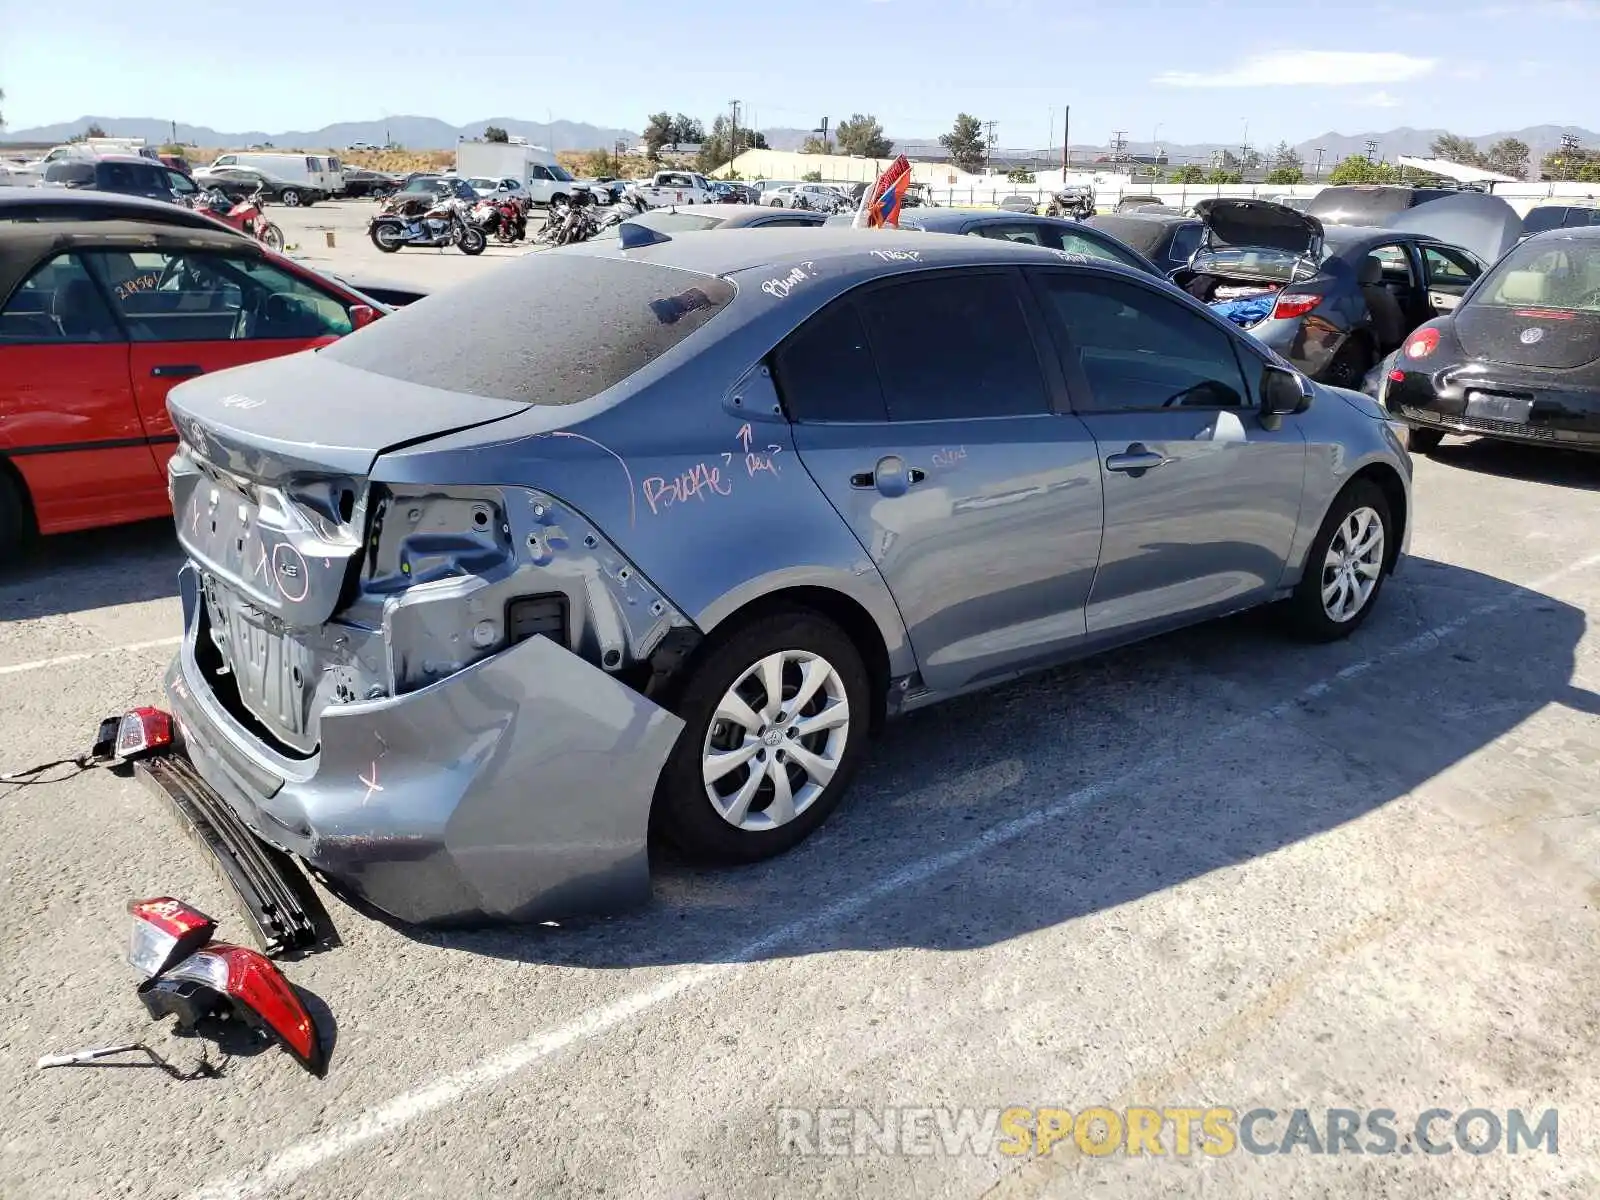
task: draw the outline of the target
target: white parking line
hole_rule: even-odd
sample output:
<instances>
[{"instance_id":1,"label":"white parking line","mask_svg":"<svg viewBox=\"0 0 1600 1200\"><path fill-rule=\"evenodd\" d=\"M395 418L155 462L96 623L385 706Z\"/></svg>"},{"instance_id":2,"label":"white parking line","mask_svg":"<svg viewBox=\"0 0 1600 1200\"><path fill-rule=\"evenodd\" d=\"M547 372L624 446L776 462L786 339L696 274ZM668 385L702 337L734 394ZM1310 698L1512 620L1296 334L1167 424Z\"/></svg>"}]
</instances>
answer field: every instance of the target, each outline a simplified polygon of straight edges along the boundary
<instances>
[{"instance_id":1,"label":"white parking line","mask_svg":"<svg viewBox=\"0 0 1600 1200\"><path fill-rule=\"evenodd\" d=\"M79 652L50 658L0 666L0 676L4 676L79 662L102 656L135 652L152 649L173 647L181 643L182 635L89 651Z\"/></svg>"},{"instance_id":2,"label":"white parking line","mask_svg":"<svg viewBox=\"0 0 1600 1200\"><path fill-rule=\"evenodd\" d=\"M855 915L879 900L945 872L1112 795L1139 778L1171 768L1203 746L1229 741L1267 719L1284 716L1299 704L1326 694L1333 685L1396 659L1433 648L1475 620L1508 609L1562 579L1600 564L1599 553L1537 580L1507 598L1476 607L1405 642L1346 667L1294 696L1195 744L1191 743L1142 761L1124 775L1084 787L1032 811L992 827L953 850L914 861L868 887L745 944L721 962L686 967L643 989L584 1012L572 1021L491 1054L378 1104L351 1120L286 1147L264 1161L234 1175L210 1181L191 1194L191 1200L243 1200L264 1195L365 1144L487 1088L575 1044L603 1036L612 1029L691 990L699 988L813 932Z\"/></svg>"}]
</instances>

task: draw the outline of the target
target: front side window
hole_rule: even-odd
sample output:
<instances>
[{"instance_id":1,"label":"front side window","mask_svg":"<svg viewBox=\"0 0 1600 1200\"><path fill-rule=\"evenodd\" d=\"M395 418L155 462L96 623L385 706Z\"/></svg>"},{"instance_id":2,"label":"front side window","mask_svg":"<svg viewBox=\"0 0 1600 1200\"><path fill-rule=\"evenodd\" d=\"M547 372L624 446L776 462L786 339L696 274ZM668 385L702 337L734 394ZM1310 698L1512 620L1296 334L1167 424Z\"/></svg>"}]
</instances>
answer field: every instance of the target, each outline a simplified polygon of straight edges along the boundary
<instances>
[{"instance_id":1,"label":"front side window","mask_svg":"<svg viewBox=\"0 0 1600 1200\"><path fill-rule=\"evenodd\" d=\"M59 254L38 267L17 289L0 310L0 344L113 342L122 340L121 333L101 293L76 254Z\"/></svg>"},{"instance_id":2,"label":"front side window","mask_svg":"<svg viewBox=\"0 0 1600 1200\"><path fill-rule=\"evenodd\" d=\"M530 165L529 170L529 176L531 180L550 180L552 177L549 171L544 167L540 165Z\"/></svg>"},{"instance_id":3,"label":"front side window","mask_svg":"<svg viewBox=\"0 0 1600 1200\"><path fill-rule=\"evenodd\" d=\"M1126 411L1175 407L1236 408L1250 404L1249 393L1230 334L1183 303L1127 281L1065 271L1032 271L1051 331L1068 365L1075 359L1092 394L1076 402L1081 411Z\"/></svg>"},{"instance_id":4,"label":"front side window","mask_svg":"<svg viewBox=\"0 0 1600 1200\"><path fill-rule=\"evenodd\" d=\"M165 174L167 183L171 190L180 194L194 193L198 190L195 184L188 177L177 171L167 170Z\"/></svg>"},{"instance_id":5,"label":"front side window","mask_svg":"<svg viewBox=\"0 0 1600 1200\"><path fill-rule=\"evenodd\" d=\"M300 277L258 259L213 252L103 250L91 255L134 342L217 341L255 339L307 339L348 334L352 327L345 304Z\"/></svg>"},{"instance_id":6,"label":"front side window","mask_svg":"<svg viewBox=\"0 0 1600 1200\"><path fill-rule=\"evenodd\" d=\"M573 176L558 164L552 164L547 168L551 177L557 180L565 182L573 182Z\"/></svg>"},{"instance_id":7,"label":"front side window","mask_svg":"<svg viewBox=\"0 0 1600 1200\"><path fill-rule=\"evenodd\" d=\"M895 282L863 293L857 301L892 421L982 418L1046 413L1049 407L1036 349L1010 272L972 270Z\"/></svg>"},{"instance_id":8,"label":"front side window","mask_svg":"<svg viewBox=\"0 0 1600 1200\"><path fill-rule=\"evenodd\" d=\"M1428 285L1441 284L1463 286L1472 283L1481 272L1475 263L1465 254L1455 249L1446 247L1425 246L1421 248Z\"/></svg>"}]
</instances>

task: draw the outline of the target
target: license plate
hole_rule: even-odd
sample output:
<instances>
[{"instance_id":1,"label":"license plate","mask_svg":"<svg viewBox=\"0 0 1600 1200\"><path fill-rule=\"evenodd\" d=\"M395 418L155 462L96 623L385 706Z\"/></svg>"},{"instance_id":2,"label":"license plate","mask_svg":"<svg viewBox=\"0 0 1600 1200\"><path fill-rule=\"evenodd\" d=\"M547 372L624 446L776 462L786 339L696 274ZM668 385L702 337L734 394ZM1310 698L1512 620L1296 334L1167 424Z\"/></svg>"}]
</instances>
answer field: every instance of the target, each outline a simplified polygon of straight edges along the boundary
<instances>
[{"instance_id":1,"label":"license plate","mask_svg":"<svg viewBox=\"0 0 1600 1200\"><path fill-rule=\"evenodd\" d=\"M1465 413L1468 418L1479 418L1520 423L1526 423L1529 419L1533 400L1474 392L1468 392Z\"/></svg>"}]
</instances>

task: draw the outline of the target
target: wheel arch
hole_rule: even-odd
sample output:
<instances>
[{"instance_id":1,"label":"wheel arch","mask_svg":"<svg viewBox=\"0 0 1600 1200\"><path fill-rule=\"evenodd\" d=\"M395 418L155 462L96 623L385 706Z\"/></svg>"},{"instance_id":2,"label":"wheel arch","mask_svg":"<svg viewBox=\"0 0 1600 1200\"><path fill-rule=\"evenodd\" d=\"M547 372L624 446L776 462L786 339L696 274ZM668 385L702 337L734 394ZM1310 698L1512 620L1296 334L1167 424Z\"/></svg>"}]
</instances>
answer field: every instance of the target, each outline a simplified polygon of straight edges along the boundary
<instances>
[{"instance_id":1,"label":"wheel arch","mask_svg":"<svg viewBox=\"0 0 1600 1200\"><path fill-rule=\"evenodd\" d=\"M1385 571L1393 572L1409 525L1408 492L1398 472L1392 465L1382 462L1371 462L1356 472L1340 491L1340 496L1358 481L1369 481L1382 492L1388 505L1391 519L1396 525L1385 549Z\"/></svg>"},{"instance_id":2,"label":"wheel arch","mask_svg":"<svg viewBox=\"0 0 1600 1200\"><path fill-rule=\"evenodd\" d=\"M0 451L0 494L8 489L14 494L19 505L22 524L20 532L24 541L38 535L38 518L30 489L21 472L4 451ZM0 527L0 537L5 532Z\"/></svg>"}]
</instances>

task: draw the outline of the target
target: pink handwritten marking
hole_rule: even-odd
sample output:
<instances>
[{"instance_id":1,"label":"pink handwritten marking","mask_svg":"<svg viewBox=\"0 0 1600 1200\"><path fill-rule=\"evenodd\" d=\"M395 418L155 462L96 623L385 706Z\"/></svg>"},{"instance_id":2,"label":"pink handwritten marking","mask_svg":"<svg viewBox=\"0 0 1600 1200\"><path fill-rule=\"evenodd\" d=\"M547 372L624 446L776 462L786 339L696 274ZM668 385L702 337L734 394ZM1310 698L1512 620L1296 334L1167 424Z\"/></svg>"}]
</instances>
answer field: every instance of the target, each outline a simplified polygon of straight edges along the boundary
<instances>
[{"instance_id":1,"label":"pink handwritten marking","mask_svg":"<svg viewBox=\"0 0 1600 1200\"><path fill-rule=\"evenodd\" d=\"M768 446L765 453L757 452L746 453L745 462L748 475L753 478L759 472L767 472L776 476L781 474L780 470L775 461L776 455L782 451L782 446L774 444Z\"/></svg>"},{"instance_id":2,"label":"pink handwritten marking","mask_svg":"<svg viewBox=\"0 0 1600 1200\"><path fill-rule=\"evenodd\" d=\"M963 446L954 448L942 448L933 454L931 460L933 465L940 467L953 467L967 458L967 449Z\"/></svg>"},{"instance_id":3,"label":"pink handwritten marking","mask_svg":"<svg viewBox=\"0 0 1600 1200\"><path fill-rule=\"evenodd\" d=\"M385 789L377 781L377 761L375 758L370 765L370 779L358 773L358 781L368 786L362 801L363 806L367 803L375 792L381 792Z\"/></svg>"},{"instance_id":4,"label":"pink handwritten marking","mask_svg":"<svg viewBox=\"0 0 1600 1200\"><path fill-rule=\"evenodd\" d=\"M745 453L749 453L751 446L753 434L751 425L747 423L741 426L736 436L740 442Z\"/></svg>"},{"instance_id":5,"label":"pink handwritten marking","mask_svg":"<svg viewBox=\"0 0 1600 1200\"><path fill-rule=\"evenodd\" d=\"M653 515L664 509L691 499L705 500L708 494L726 496L732 493L731 481L723 479L719 467L702 462L671 479L657 476L643 480L642 490Z\"/></svg>"}]
</instances>

